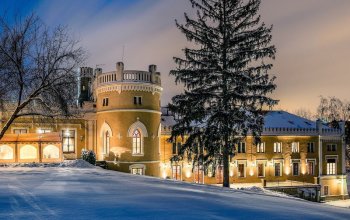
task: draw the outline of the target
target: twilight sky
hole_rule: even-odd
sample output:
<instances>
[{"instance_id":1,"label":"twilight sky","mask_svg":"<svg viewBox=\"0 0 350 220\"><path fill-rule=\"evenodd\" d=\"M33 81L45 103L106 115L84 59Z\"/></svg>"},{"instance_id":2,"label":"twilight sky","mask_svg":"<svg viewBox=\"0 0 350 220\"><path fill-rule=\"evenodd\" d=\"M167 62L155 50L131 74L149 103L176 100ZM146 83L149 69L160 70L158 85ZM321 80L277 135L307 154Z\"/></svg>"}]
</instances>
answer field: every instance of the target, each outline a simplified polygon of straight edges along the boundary
<instances>
[{"instance_id":1,"label":"twilight sky","mask_svg":"<svg viewBox=\"0 0 350 220\"><path fill-rule=\"evenodd\" d=\"M169 70L175 67L172 56L181 56L181 49L187 44L183 35L175 28L174 19L183 20L183 12L192 10L187 0L116 0L112 1L102 0L48 0L44 1L8 0L1 0L0 13L6 11L9 16L16 12L24 16L33 11L39 15L47 25L52 26L60 24L68 25L76 37L80 39L83 46L89 53L89 58L86 65L93 67L97 64L103 64L102 68L106 71L114 70L115 63L122 59L122 49L125 44L124 62L126 69L133 69L146 70L149 64L156 64L162 76L164 90L162 100L162 105L168 103L174 94L181 92L182 87L175 85L173 78L169 76ZM291 111L301 108L315 110L318 104L320 95L327 96L336 96L342 99L348 99L350 77L349 65L350 61L350 0L263 0L260 12L263 21L268 25L273 24L273 43L278 47L273 70L269 73L278 77L276 82L278 87L272 96L282 101L276 109L285 109Z\"/></svg>"}]
</instances>

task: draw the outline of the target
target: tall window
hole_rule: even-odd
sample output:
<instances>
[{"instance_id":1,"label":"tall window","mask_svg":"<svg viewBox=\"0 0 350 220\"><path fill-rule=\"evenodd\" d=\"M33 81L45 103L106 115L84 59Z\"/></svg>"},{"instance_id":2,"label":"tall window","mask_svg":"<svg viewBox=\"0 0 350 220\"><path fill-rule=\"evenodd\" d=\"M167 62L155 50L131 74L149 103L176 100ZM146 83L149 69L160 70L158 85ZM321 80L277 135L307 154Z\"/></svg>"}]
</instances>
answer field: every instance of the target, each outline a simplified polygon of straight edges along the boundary
<instances>
[{"instance_id":1,"label":"tall window","mask_svg":"<svg viewBox=\"0 0 350 220\"><path fill-rule=\"evenodd\" d=\"M314 153L314 144L315 143L311 142L307 144L307 152L310 153Z\"/></svg>"},{"instance_id":2,"label":"tall window","mask_svg":"<svg viewBox=\"0 0 350 220\"><path fill-rule=\"evenodd\" d=\"M265 153L265 143L260 143L258 144L257 145L257 153Z\"/></svg>"},{"instance_id":3,"label":"tall window","mask_svg":"<svg viewBox=\"0 0 350 220\"><path fill-rule=\"evenodd\" d=\"M173 165L172 168L172 178L176 180L181 180L181 166L179 165Z\"/></svg>"},{"instance_id":4,"label":"tall window","mask_svg":"<svg viewBox=\"0 0 350 220\"><path fill-rule=\"evenodd\" d=\"M307 166L308 170L308 174L310 175L314 175L314 166L315 162L313 161L309 161L307 162L308 168Z\"/></svg>"},{"instance_id":5,"label":"tall window","mask_svg":"<svg viewBox=\"0 0 350 220\"><path fill-rule=\"evenodd\" d=\"M137 129L135 129L132 135L133 150L133 154L135 155L139 154L143 154L142 148L141 135L140 131Z\"/></svg>"},{"instance_id":6,"label":"tall window","mask_svg":"<svg viewBox=\"0 0 350 220\"><path fill-rule=\"evenodd\" d=\"M282 175L281 168L281 163L280 164L279 162L274 164L275 166L274 165L275 171L275 176L282 176L281 173Z\"/></svg>"},{"instance_id":7,"label":"tall window","mask_svg":"<svg viewBox=\"0 0 350 220\"><path fill-rule=\"evenodd\" d=\"M282 143L281 142L278 142L274 143L274 153L282 153Z\"/></svg>"},{"instance_id":8,"label":"tall window","mask_svg":"<svg viewBox=\"0 0 350 220\"><path fill-rule=\"evenodd\" d=\"M327 159L327 175L335 175L336 173L336 159Z\"/></svg>"},{"instance_id":9,"label":"tall window","mask_svg":"<svg viewBox=\"0 0 350 220\"><path fill-rule=\"evenodd\" d=\"M238 153L246 153L246 144L244 142L240 142L239 144L238 142Z\"/></svg>"},{"instance_id":10,"label":"tall window","mask_svg":"<svg viewBox=\"0 0 350 220\"><path fill-rule=\"evenodd\" d=\"M73 130L62 130L63 144L63 152L66 153L74 153L75 151L75 131Z\"/></svg>"},{"instance_id":11,"label":"tall window","mask_svg":"<svg viewBox=\"0 0 350 220\"><path fill-rule=\"evenodd\" d=\"M13 129L13 133L16 134L22 134L27 133L27 129Z\"/></svg>"},{"instance_id":12,"label":"tall window","mask_svg":"<svg viewBox=\"0 0 350 220\"><path fill-rule=\"evenodd\" d=\"M241 163L239 164L238 165L238 176L241 177L245 177L245 164Z\"/></svg>"},{"instance_id":13,"label":"tall window","mask_svg":"<svg viewBox=\"0 0 350 220\"><path fill-rule=\"evenodd\" d=\"M110 143L110 135L108 131L106 131L104 135L103 144L103 152L104 154L108 154L109 153Z\"/></svg>"},{"instance_id":14,"label":"tall window","mask_svg":"<svg viewBox=\"0 0 350 220\"><path fill-rule=\"evenodd\" d=\"M331 152L335 152L336 150L336 144L328 144L327 147L327 151Z\"/></svg>"},{"instance_id":15,"label":"tall window","mask_svg":"<svg viewBox=\"0 0 350 220\"><path fill-rule=\"evenodd\" d=\"M293 176L298 176L299 174L299 163L298 162L294 162L292 163L293 171Z\"/></svg>"},{"instance_id":16,"label":"tall window","mask_svg":"<svg viewBox=\"0 0 350 220\"><path fill-rule=\"evenodd\" d=\"M265 164L263 163L258 163L258 167L257 165L258 169L258 177L264 177L265 175Z\"/></svg>"},{"instance_id":17,"label":"tall window","mask_svg":"<svg viewBox=\"0 0 350 220\"><path fill-rule=\"evenodd\" d=\"M291 146L292 144L292 153L298 153L299 151L299 142L292 142Z\"/></svg>"},{"instance_id":18,"label":"tall window","mask_svg":"<svg viewBox=\"0 0 350 220\"><path fill-rule=\"evenodd\" d=\"M173 143L172 146L172 154L177 154L177 147L176 143Z\"/></svg>"},{"instance_id":19,"label":"tall window","mask_svg":"<svg viewBox=\"0 0 350 220\"><path fill-rule=\"evenodd\" d=\"M104 106L108 106L109 102L109 99L107 98L103 98L103 102L102 105Z\"/></svg>"}]
</instances>

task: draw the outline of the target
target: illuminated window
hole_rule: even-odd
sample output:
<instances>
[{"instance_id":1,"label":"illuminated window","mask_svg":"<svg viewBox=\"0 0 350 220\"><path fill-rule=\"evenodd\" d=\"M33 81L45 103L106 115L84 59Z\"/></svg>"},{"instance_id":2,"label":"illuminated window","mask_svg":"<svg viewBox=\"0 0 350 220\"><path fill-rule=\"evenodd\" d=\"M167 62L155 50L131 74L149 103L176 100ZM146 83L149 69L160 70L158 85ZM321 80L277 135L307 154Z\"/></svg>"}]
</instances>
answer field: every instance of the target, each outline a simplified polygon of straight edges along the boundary
<instances>
[{"instance_id":1,"label":"illuminated window","mask_svg":"<svg viewBox=\"0 0 350 220\"><path fill-rule=\"evenodd\" d=\"M131 171L132 174L137 175L143 175L144 171L143 173L143 168L132 168Z\"/></svg>"},{"instance_id":2,"label":"illuminated window","mask_svg":"<svg viewBox=\"0 0 350 220\"><path fill-rule=\"evenodd\" d=\"M245 177L245 164L244 163L240 163L239 165L238 163L238 177Z\"/></svg>"},{"instance_id":3,"label":"illuminated window","mask_svg":"<svg viewBox=\"0 0 350 220\"><path fill-rule=\"evenodd\" d=\"M238 153L246 153L246 144L244 142L240 142L239 144L238 142Z\"/></svg>"},{"instance_id":4,"label":"illuminated window","mask_svg":"<svg viewBox=\"0 0 350 220\"><path fill-rule=\"evenodd\" d=\"M265 143L259 143L257 146L257 153L265 153Z\"/></svg>"},{"instance_id":5,"label":"illuminated window","mask_svg":"<svg viewBox=\"0 0 350 220\"><path fill-rule=\"evenodd\" d=\"M135 155L139 155L143 154L142 143L141 138L141 134L139 130L137 129L135 129L132 135L133 154Z\"/></svg>"},{"instance_id":6,"label":"illuminated window","mask_svg":"<svg viewBox=\"0 0 350 220\"><path fill-rule=\"evenodd\" d=\"M298 176L299 174L299 163L297 162L293 162L292 164L293 172L293 176Z\"/></svg>"},{"instance_id":7,"label":"illuminated window","mask_svg":"<svg viewBox=\"0 0 350 220\"><path fill-rule=\"evenodd\" d=\"M23 128L19 129L13 129L13 133L16 134L22 134L27 133L27 129L21 129Z\"/></svg>"},{"instance_id":8,"label":"illuminated window","mask_svg":"<svg viewBox=\"0 0 350 220\"><path fill-rule=\"evenodd\" d=\"M336 173L336 159L327 159L327 175L335 175Z\"/></svg>"},{"instance_id":9,"label":"illuminated window","mask_svg":"<svg viewBox=\"0 0 350 220\"><path fill-rule=\"evenodd\" d=\"M108 131L106 131L104 135L103 144L103 152L104 154L108 154L109 153L110 143L110 135Z\"/></svg>"},{"instance_id":10,"label":"illuminated window","mask_svg":"<svg viewBox=\"0 0 350 220\"><path fill-rule=\"evenodd\" d=\"M181 166L179 165L173 165L172 168L172 178L176 180L181 180Z\"/></svg>"},{"instance_id":11,"label":"illuminated window","mask_svg":"<svg viewBox=\"0 0 350 220\"><path fill-rule=\"evenodd\" d=\"M282 143L281 142L278 142L274 143L274 153L282 153Z\"/></svg>"},{"instance_id":12,"label":"illuminated window","mask_svg":"<svg viewBox=\"0 0 350 220\"><path fill-rule=\"evenodd\" d=\"M265 164L263 163L258 163L258 167L257 165L258 171L258 177L264 177L265 175Z\"/></svg>"},{"instance_id":13,"label":"illuminated window","mask_svg":"<svg viewBox=\"0 0 350 220\"><path fill-rule=\"evenodd\" d=\"M292 145L292 153L299 153L299 142L292 142L291 147Z\"/></svg>"},{"instance_id":14,"label":"illuminated window","mask_svg":"<svg viewBox=\"0 0 350 220\"><path fill-rule=\"evenodd\" d=\"M75 131L73 130L62 130L63 144L63 152L66 153L74 153L75 151Z\"/></svg>"},{"instance_id":15,"label":"illuminated window","mask_svg":"<svg viewBox=\"0 0 350 220\"><path fill-rule=\"evenodd\" d=\"M307 146L307 152L310 153L314 153L314 143L310 142L312 143L308 143Z\"/></svg>"},{"instance_id":16,"label":"illuminated window","mask_svg":"<svg viewBox=\"0 0 350 220\"><path fill-rule=\"evenodd\" d=\"M275 163L274 165L275 171L275 176L282 176L281 167L282 169L281 165L282 167L281 163L277 162L279 163Z\"/></svg>"},{"instance_id":17,"label":"illuminated window","mask_svg":"<svg viewBox=\"0 0 350 220\"><path fill-rule=\"evenodd\" d=\"M308 168L307 166L308 170L308 174L310 175L314 175L314 171L315 167L314 166L315 162L313 161L309 161L307 162Z\"/></svg>"},{"instance_id":18,"label":"illuminated window","mask_svg":"<svg viewBox=\"0 0 350 220\"><path fill-rule=\"evenodd\" d=\"M38 133L40 134L49 133L51 132L51 129L46 129L40 128L42 129L38 129Z\"/></svg>"}]
</instances>

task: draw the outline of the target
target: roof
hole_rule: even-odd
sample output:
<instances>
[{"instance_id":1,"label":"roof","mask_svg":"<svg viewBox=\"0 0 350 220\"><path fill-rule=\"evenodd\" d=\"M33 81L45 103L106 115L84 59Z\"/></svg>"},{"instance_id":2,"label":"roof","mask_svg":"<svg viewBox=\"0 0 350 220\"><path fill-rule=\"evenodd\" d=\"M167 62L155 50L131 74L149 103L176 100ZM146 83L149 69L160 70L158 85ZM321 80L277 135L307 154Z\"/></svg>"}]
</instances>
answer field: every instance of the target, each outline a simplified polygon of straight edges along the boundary
<instances>
[{"instance_id":1,"label":"roof","mask_svg":"<svg viewBox=\"0 0 350 220\"><path fill-rule=\"evenodd\" d=\"M48 133L40 134L36 133L16 134L6 134L1 138L0 142L61 142L61 137L59 132L54 132L52 133Z\"/></svg>"},{"instance_id":2,"label":"roof","mask_svg":"<svg viewBox=\"0 0 350 220\"><path fill-rule=\"evenodd\" d=\"M288 128L309 129L315 129L316 127L316 122L307 119L285 111L267 111L264 117L264 128ZM323 126L324 129L329 128L328 126L324 125Z\"/></svg>"},{"instance_id":3,"label":"roof","mask_svg":"<svg viewBox=\"0 0 350 220\"><path fill-rule=\"evenodd\" d=\"M285 111L266 111L264 117L264 128L303 128L305 129L316 128L316 122L307 119ZM174 118L168 110L167 112L167 108L162 108L162 122L161 122L163 126L172 126L176 123L174 119ZM328 127L324 125L323 124L324 128L328 128Z\"/></svg>"}]
</instances>

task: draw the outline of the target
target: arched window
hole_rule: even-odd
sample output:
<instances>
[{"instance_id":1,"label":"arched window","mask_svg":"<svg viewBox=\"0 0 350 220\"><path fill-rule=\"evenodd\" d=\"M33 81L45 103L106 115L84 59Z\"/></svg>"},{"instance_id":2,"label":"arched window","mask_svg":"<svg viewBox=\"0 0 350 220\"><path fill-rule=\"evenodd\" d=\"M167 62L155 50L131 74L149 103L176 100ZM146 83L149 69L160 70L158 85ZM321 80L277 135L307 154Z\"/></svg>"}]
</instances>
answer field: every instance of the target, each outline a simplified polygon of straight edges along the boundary
<instances>
[{"instance_id":1,"label":"arched window","mask_svg":"<svg viewBox=\"0 0 350 220\"><path fill-rule=\"evenodd\" d=\"M103 152L104 154L108 154L109 153L110 141L110 135L108 131L106 131L104 135L103 144Z\"/></svg>"},{"instance_id":2,"label":"arched window","mask_svg":"<svg viewBox=\"0 0 350 220\"><path fill-rule=\"evenodd\" d=\"M137 129L135 129L132 135L133 154L143 154L142 144L141 139L141 134L139 130Z\"/></svg>"}]
</instances>

